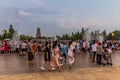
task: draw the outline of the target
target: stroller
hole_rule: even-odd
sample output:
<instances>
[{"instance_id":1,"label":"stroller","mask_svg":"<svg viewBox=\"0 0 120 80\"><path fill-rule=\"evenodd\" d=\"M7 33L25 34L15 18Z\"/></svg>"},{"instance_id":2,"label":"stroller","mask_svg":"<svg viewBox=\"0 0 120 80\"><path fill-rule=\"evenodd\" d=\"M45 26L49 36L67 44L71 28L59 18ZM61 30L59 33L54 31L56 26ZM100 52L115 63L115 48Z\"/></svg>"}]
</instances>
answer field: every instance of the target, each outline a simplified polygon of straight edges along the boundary
<instances>
[{"instance_id":1,"label":"stroller","mask_svg":"<svg viewBox=\"0 0 120 80\"><path fill-rule=\"evenodd\" d=\"M111 56L112 50L108 49L105 49L105 51L102 55L102 61L103 65L111 65L112 67L112 57Z\"/></svg>"}]
</instances>

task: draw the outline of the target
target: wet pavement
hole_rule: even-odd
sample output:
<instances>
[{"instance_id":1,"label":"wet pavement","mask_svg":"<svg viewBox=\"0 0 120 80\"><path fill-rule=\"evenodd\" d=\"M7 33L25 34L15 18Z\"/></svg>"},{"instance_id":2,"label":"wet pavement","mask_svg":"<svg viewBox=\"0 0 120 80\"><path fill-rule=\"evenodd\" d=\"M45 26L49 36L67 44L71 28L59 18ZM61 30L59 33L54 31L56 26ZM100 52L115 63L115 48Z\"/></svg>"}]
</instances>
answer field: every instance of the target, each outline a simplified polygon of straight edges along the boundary
<instances>
[{"instance_id":1,"label":"wet pavement","mask_svg":"<svg viewBox=\"0 0 120 80\"><path fill-rule=\"evenodd\" d=\"M107 70L109 72L110 69L111 71L112 72L112 70L116 70L116 71L120 72L119 65L120 67L120 51L117 51L112 54L112 60L113 64L112 68L111 66L97 66L95 62L94 64L89 56L89 53L86 53L80 54L76 56L76 60L72 68L74 69L70 70L68 67L68 64L64 62L64 65L60 68L62 68L62 73L60 73L57 71L48 72L46 69L46 71L42 71L41 72L40 67L43 61L43 56L42 54L40 55L37 54L34 60L34 65L32 66L28 66L27 61L27 56L19 56L19 54L0 54L0 80L11 80L11 78L11 77L15 79L13 79L12 80L20 80L22 79L21 78L25 78L21 80L23 80L27 80L32 77L33 78L36 76L36 78L38 79L29 79L31 80L35 80L39 79L44 80L55 80L52 78L55 76L59 78L58 80L69 80L75 79L76 80L97 80L93 79L95 76L96 75L91 75L89 74L98 73L100 70L103 76L104 73L105 75L105 70ZM85 79L81 78L82 76L84 77L86 76L91 77L89 76L94 76L94 77L92 77L92 79ZM20 77L21 76L28 76L28 78ZM46 77L50 77L52 79L45 79ZM111 73L112 74L107 74L110 75L114 75L114 73ZM8 77L9 79L5 79L5 77ZM64 76L66 76L68 77L66 79ZM115 80L113 79L107 79L110 80ZM116 75L119 75L117 72ZM68 75L71 78L69 79ZM101 79L97 79L98 80L102 80ZM19 78L20 79L17 79L15 78ZM44 79L41 78L45 77L44 78ZM34 74L35 76L33 76ZM52 75L53 77L51 77ZM106 80L105 78L104 80ZM70 75L71 75L73 76L71 76Z\"/></svg>"},{"instance_id":2,"label":"wet pavement","mask_svg":"<svg viewBox=\"0 0 120 80\"><path fill-rule=\"evenodd\" d=\"M0 75L5 75L16 74L31 73L41 72L40 73L48 72L47 70L45 71L41 71L40 68L41 65L43 61L43 57L42 53L41 55L36 55L35 59L34 60L34 65L32 66L28 66L27 61L27 56L20 56L17 54L0 54ZM89 55L89 53L84 53L82 54L76 55L76 60L73 66L71 67L74 69L78 69L91 68L98 67L102 67L104 66L99 66L95 64L97 63L93 63ZM113 66L117 66L116 67L120 66L120 53L118 50L116 53L115 51L112 55L112 58ZM69 72L70 68L69 70L67 63L63 63L65 64L60 68L62 68L62 72L67 71ZM53 71L56 72L58 71ZM107 67L109 67L108 65Z\"/></svg>"}]
</instances>

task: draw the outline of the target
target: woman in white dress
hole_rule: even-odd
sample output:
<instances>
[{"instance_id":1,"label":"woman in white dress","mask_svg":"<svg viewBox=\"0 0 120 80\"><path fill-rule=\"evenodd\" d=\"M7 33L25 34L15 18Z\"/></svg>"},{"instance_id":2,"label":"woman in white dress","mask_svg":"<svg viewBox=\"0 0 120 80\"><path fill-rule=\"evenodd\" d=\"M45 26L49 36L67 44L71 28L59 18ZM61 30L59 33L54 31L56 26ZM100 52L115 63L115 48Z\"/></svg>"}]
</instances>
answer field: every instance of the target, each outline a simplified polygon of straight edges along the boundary
<instances>
[{"instance_id":1,"label":"woman in white dress","mask_svg":"<svg viewBox=\"0 0 120 80\"><path fill-rule=\"evenodd\" d=\"M69 42L68 51L68 62L70 70L71 68L71 67L75 60L74 55L74 51L73 50L74 48L72 44L72 41Z\"/></svg>"}]
</instances>

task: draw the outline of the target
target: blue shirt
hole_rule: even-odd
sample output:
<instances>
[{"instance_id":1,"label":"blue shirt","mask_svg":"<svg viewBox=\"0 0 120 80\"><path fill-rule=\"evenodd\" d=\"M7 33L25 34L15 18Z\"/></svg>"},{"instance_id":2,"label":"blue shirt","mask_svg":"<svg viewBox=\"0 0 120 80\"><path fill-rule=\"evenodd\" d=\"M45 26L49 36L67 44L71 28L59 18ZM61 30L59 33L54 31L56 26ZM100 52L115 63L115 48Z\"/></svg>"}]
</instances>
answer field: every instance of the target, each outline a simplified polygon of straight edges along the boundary
<instances>
[{"instance_id":1,"label":"blue shirt","mask_svg":"<svg viewBox=\"0 0 120 80\"><path fill-rule=\"evenodd\" d=\"M63 45L61 48L62 54L66 54L66 45Z\"/></svg>"}]
</instances>

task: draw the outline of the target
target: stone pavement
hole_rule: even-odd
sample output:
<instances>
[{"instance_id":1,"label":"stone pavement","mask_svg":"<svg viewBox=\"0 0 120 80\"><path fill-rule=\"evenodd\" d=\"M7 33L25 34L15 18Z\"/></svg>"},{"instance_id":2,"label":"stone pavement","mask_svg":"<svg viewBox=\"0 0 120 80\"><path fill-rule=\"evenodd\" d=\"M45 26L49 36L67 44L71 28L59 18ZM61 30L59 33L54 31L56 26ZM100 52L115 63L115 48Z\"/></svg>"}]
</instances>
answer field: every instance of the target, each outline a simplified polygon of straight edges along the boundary
<instances>
[{"instance_id":1,"label":"stone pavement","mask_svg":"<svg viewBox=\"0 0 120 80\"><path fill-rule=\"evenodd\" d=\"M68 65L66 62L62 67L62 71L64 71L60 73L56 71L51 72L45 71L40 71L40 67L43 60L43 55L38 55L36 56L34 61L34 65L29 67L27 63L27 56L20 56L17 54L0 54L0 80L120 80L120 67L119 69L120 63L120 51L119 51L112 53L112 59L113 65L112 67L108 66L97 66L96 63L93 63L88 53L81 54L76 56L76 60L74 65L71 67L74 69L70 70L68 67Z\"/></svg>"},{"instance_id":2,"label":"stone pavement","mask_svg":"<svg viewBox=\"0 0 120 80\"><path fill-rule=\"evenodd\" d=\"M56 72L45 72L29 73L22 74L6 75L2 75L0 76L0 80L120 80L120 67L98 67L100 68L95 67L97 68L93 68L79 69L75 69L67 71L61 72L62 73Z\"/></svg>"}]
</instances>

